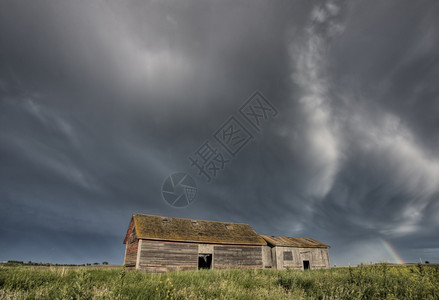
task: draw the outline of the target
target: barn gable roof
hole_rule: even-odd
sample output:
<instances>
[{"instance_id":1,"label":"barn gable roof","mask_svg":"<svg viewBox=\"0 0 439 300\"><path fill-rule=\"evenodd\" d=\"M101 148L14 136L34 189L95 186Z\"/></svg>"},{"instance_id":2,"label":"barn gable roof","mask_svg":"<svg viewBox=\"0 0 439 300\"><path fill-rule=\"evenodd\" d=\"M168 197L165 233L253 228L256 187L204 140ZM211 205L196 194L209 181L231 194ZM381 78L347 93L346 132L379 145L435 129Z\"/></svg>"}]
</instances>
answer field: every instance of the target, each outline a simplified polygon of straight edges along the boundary
<instances>
[{"instance_id":1,"label":"barn gable roof","mask_svg":"<svg viewBox=\"0 0 439 300\"><path fill-rule=\"evenodd\" d=\"M191 242L206 243L237 244L264 245L268 243L259 235L247 224L199 220L179 218L175 218L141 214L133 214L132 221L134 224L137 238L144 239Z\"/></svg>"},{"instance_id":2,"label":"barn gable roof","mask_svg":"<svg viewBox=\"0 0 439 300\"><path fill-rule=\"evenodd\" d=\"M287 246L291 247L308 248L330 248L330 246L322 243L314 239L310 238L289 237L277 236L273 236L261 235L268 243L274 246Z\"/></svg>"}]
</instances>

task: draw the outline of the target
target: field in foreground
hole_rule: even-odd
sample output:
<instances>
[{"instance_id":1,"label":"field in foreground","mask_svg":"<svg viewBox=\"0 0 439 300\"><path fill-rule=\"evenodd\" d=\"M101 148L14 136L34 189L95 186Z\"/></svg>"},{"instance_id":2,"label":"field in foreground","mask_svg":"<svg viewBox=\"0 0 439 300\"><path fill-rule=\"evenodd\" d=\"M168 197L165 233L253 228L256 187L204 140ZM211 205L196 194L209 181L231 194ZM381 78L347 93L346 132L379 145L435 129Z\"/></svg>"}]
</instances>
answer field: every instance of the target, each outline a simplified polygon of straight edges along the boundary
<instances>
[{"instance_id":1,"label":"field in foreground","mask_svg":"<svg viewBox=\"0 0 439 300\"><path fill-rule=\"evenodd\" d=\"M46 268L30 267L0 267L0 299L198 299L361 299L439 299L439 265L398 266L375 265L350 268L339 268L327 270L298 271L288 270L213 270L191 271L162 274L152 274L133 272L125 272L123 268L91 269L83 268L71 269L59 267Z\"/></svg>"}]
</instances>

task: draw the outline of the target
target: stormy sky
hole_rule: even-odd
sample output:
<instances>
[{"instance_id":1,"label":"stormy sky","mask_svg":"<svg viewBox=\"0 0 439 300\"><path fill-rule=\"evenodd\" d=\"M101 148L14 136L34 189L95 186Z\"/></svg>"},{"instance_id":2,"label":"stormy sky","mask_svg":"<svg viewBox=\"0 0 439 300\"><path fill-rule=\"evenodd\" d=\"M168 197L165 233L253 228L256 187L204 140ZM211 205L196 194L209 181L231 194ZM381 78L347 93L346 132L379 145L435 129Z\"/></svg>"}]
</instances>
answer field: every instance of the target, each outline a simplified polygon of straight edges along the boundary
<instances>
[{"instance_id":1,"label":"stormy sky","mask_svg":"<svg viewBox=\"0 0 439 300\"><path fill-rule=\"evenodd\" d=\"M30 1L0 0L0 261L15 260L62 263L123 262L124 248L123 241L132 213L248 223L260 234L311 237L330 245L331 264L344 265L370 261L439 262L439 7L437 1L210 1L202 0L168 1L126 0L66 1L44 0ZM188 159L207 140L220 151L213 135L231 116L235 116L254 138L234 157L224 155L231 160L209 184ZM161 190L165 177L176 172L185 172L192 176L198 187L197 199L186 208L174 208L163 200ZM239 114L239 108L256 91L260 91L278 112L257 131Z\"/></svg>"}]
</instances>

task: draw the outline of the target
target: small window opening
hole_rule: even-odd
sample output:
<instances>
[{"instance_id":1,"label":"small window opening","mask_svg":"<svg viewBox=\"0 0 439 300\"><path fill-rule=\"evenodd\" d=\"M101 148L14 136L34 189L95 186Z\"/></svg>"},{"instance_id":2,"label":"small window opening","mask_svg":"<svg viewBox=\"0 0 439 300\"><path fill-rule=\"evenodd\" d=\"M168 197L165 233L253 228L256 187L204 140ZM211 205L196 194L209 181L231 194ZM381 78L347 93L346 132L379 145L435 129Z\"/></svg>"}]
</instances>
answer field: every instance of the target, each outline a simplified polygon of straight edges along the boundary
<instances>
[{"instance_id":1,"label":"small window opening","mask_svg":"<svg viewBox=\"0 0 439 300\"><path fill-rule=\"evenodd\" d=\"M283 257L284 261L291 261L293 260L292 253L291 251L284 251L283 253Z\"/></svg>"}]
</instances>

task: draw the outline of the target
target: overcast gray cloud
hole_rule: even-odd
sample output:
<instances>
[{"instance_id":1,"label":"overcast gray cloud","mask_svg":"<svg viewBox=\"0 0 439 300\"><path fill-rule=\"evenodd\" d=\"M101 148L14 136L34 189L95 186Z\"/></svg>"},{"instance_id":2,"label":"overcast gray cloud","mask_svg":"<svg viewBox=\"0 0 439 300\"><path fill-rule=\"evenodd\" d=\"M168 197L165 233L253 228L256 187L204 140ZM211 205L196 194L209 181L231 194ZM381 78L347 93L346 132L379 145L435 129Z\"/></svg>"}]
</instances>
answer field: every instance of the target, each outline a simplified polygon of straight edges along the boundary
<instances>
[{"instance_id":1,"label":"overcast gray cloud","mask_svg":"<svg viewBox=\"0 0 439 300\"><path fill-rule=\"evenodd\" d=\"M76 263L103 261L122 263L124 249L122 242L132 212L249 223L261 234L309 236L331 245L331 264L343 264L385 260L398 261L439 260L439 98L439 44L438 3L432 1L284 1L65 1L40 0L36 1L0 1L0 260L25 260ZM264 125L262 132L251 131L256 138L208 185L186 159L234 113L255 90L261 91L280 112ZM161 185L166 176L177 171L189 172L196 180L199 188L198 199L187 208L173 209L161 199Z\"/></svg>"}]
</instances>

